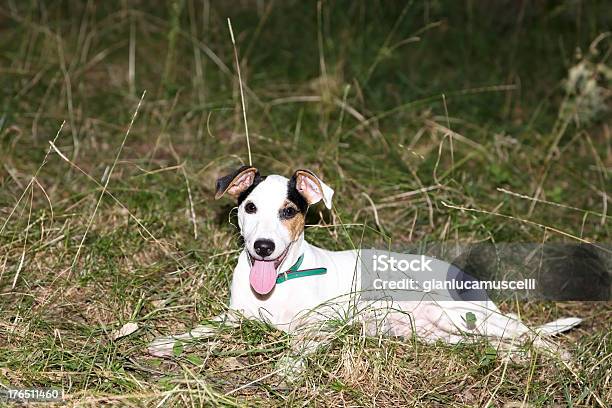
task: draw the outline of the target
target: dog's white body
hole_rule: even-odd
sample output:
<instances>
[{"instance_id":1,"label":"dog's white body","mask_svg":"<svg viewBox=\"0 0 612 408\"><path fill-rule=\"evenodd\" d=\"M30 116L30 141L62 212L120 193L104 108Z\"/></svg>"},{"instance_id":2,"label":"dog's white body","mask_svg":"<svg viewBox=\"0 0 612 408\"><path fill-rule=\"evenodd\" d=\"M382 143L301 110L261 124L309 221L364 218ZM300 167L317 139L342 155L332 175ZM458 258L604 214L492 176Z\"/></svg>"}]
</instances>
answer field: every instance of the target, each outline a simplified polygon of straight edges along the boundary
<instances>
[{"instance_id":1,"label":"dog's white body","mask_svg":"<svg viewBox=\"0 0 612 408\"><path fill-rule=\"evenodd\" d=\"M229 310L245 317L263 320L282 330L292 333L330 319L343 319L362 323L366 333L408 337L415 336L426 342L443 341L453 344L473 336L477 338L484 337L495 342L513 342L521 336L532 334L536 344L547 348L550 344L538 336L553 335L569 329L580 323L580 319L574 318L561 319L531 330L514 316L502 314L492 301L471 301L369 302L359 301L359 252L355 250L334 252L315 247L304 240L303 229L293 237L277 218L278 210L287 204L287 187L289 180L280 176L269 176L251 191L246 202L257 208L255 213L244 212L245 200L239 206L238 220L245 243L233 273ZM303 254L303 261L299 269L326 268L328 273L289 280L275 285L272 291L263 296L255 292L250 283L255 253L254 244L261 236L275 243L270 259L283 259L277 268L280 275ZM149 348L149 353L160 356L171 355L175 341L204 336L215 330L208 326L200 326L190 332L182 335L156 339ZM323 199L329 208L333 192L317 178L310 179L319 185L301 183L298 177L298 191L309 199L309 205ZM253 180L241 180L239 175L234 178L234 184L243 187L252 185ZM222 322L234 318L235 313L229 313L214 319ZM317 194L313 199L304 189L313 188ZM470 311L476 320L467 321L466 316Z\"/></svg>"},{"instance_id":2,"label":"dog's white body","mask_svg":"<svg viewBox=\"0 0 612 408\"><path fill-rule=\"evenodd\" d=\"M265 320L277 328L291 333L307 325L334 318L362 322L368 335L386 334L394 336L409 337L413 335L426 342L444 341L450 343L465 341L470 334L486 337L490 340L510 341L530 332L550 335L567 330L579 323L581 319L571 318L561 319L531 330L513 315L504 315L492 301L359 301L360 273L361 264L358 260L358 250L330 251L313 246L304 240L302 235L287 258L286 266L290 266L302 253L304 258L301 268L309 269L323 266L327 268L327 274L290 280L276 286L273 293L263 300L251 290L248 279L250 266L246 250L240 254L233 276L229 309L238 312L245 317ZM474 325L467 322L466 315L471 312L476 318Z\"/></svg>"}]
</instances>

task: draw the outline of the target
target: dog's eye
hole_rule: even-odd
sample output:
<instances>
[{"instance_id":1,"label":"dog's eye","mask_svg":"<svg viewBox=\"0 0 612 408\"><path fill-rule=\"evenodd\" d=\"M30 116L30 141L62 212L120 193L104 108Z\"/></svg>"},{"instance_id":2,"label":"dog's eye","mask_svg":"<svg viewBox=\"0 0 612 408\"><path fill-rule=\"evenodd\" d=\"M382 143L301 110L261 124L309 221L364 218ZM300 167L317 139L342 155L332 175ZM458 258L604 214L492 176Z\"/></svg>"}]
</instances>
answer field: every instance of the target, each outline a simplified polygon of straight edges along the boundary
<instances>
[{"instance_id":1,"label":"dog's eye","mask_svg":"<svg viewBox=\"0 0 612 408\"><path fill-rule=\"evenodd\" d=\"M257 211L257 207L251 202L247 202L245 206L245 210L248 214L252 214L256 212Z\"/></svg>"},{"instance_id":2,"label":"dog's eye","mask_svg":"<svg viewBox=\"0 0 612 408\"><path fill-rule=\"evenodd\" d=\"M293 207L286 207L281 210L281 216L283 219L287 219L292 218L297 214L297 210Z\"/></svg>"}]
</instances>

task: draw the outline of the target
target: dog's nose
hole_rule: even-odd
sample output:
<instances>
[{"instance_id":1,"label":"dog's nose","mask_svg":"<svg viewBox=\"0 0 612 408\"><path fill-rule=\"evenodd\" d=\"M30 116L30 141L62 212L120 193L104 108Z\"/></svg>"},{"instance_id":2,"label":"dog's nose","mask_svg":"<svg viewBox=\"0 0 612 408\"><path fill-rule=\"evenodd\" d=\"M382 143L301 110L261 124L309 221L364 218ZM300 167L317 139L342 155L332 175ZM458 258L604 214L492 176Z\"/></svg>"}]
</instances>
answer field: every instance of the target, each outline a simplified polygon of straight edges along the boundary
<instances>
[{"instance_id":1,"label":"dog's nose","mask_svg":"<svg viewBox=\"0 0 612 408\"><path fill-rule=\"evenodd\" d=\"M275 244L272 240L264 239L259 239L254 242L254 249L257 254L263 257L265 257L269 256L273 252L275 248Z\"/></svg>"}]
</instances>

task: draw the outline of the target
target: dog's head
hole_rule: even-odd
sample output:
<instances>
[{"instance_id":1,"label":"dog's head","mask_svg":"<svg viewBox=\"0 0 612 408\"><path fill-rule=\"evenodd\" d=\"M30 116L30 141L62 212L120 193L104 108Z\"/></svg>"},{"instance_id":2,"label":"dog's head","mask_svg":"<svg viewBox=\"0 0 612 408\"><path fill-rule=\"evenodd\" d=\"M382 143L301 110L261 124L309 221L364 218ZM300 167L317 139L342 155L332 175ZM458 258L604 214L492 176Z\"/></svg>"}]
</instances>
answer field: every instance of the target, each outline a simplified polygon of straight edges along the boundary
<instances>
[{"instance_id":1,"label":"dog's head","mask_svg":"<svg viewBox=\"0 0 612 408\"><path fill-rule=\"evenodd\" d=\"M226 194L238 200L238 219L240 230L253 265L251 273L251 284L258 293L267 294L273 287L272 274L276 280L277 269L285 258L290 247L302 234L308 206L323 200L327 208L331 208L331 201L334 191L309 170L297 170L290 179L277 175L262 177L255 167L245 166L230 174L217 180L215 199L219 199Z\"/></svg>"}]
</instances>

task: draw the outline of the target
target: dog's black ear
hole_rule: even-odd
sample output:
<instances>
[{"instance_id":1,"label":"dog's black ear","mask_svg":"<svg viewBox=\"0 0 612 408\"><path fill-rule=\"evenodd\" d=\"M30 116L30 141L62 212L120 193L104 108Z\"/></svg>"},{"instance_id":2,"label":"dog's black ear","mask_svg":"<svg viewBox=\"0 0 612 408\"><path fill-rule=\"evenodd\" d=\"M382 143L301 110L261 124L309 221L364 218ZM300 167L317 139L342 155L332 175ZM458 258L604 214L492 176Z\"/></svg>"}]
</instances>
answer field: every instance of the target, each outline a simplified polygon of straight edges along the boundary
<instances>
[{"instance_id":1,"label":"dog's black ear","mask_svg":"<svg viewBox=\"0 0 612 408\"><path fill-rule=\"evenodd\" d=\"M219 178L216 182L216 188L215 199L219 199L227 194L236 199L240 196L241 193L248 189L259 176L259 172L255 167L249 166L243 166L227 176Z\"/></svg>"},{"instance_id":2,"label":"dog's black ear","mask_svg":"<svg viewBox=\"0 0 612 408\"><path fill-rule=\"evenodd\" d=\"M291 182L295 184L295 188L299 194L305 198L309 205L314 204L322 200L327 208L331 209L334 191L312 172L304 169L301 169L296 171L292 177Z\"/></svg>"}]
</instances>

